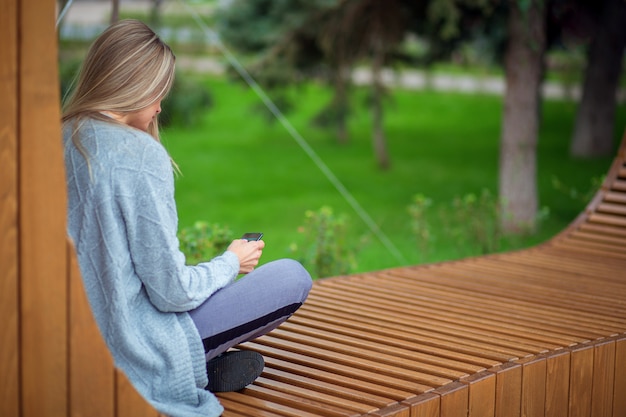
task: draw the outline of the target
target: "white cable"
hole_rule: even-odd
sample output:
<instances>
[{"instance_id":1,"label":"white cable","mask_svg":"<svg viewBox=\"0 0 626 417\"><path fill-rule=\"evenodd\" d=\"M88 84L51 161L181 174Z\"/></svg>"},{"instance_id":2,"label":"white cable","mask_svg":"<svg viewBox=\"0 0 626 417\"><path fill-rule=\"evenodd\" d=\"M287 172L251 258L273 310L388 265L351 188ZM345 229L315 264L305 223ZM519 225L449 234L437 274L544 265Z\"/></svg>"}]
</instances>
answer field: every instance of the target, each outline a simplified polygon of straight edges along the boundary
<instances>
[{"instance_id":1,"label":"white cable","mask_svg":"<svg viewBox=\"0 0 626 417\"><path fill-rule=\"evenodd\" d=\"M68 0L58 17L56 23L55 28L58 27L58 26L64 17L66 13L69 9L73 1L74 0Z\"/></svg>"},{"instance_id":2,"label":"white cable","mask_svg":"<svg viewBox=\"0 0 626 417\"><path fill-rule=\"evenodd\" d=\"M401 263L406 264L406 260L401 253L367 213L347 189L287 119L268 96L236 58L220 40L215 32L208 27L195 10L193 10L184 0L179 0L188 11L192 17L213 43L224 55L228 61L239 74L259 97L267 107L300 146L307 154L338 191L395 258Z\"/></svg>"}]
</instances>

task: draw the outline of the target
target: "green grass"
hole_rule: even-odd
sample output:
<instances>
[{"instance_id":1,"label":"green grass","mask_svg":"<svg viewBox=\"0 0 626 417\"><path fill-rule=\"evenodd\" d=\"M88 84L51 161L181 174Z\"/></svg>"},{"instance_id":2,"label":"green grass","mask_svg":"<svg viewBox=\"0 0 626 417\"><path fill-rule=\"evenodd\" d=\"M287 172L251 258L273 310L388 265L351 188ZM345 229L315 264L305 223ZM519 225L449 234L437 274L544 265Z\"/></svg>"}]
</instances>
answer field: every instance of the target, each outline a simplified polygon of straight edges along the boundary
<instances>
[{"instance_id":1,"label":"green grass","mask_svg":"<svg viewBox=\"0 0 626 417\"><path fill-rule=\"evenodd\" d=\"M360 109L350 120L351 144L342 146L336 143L332 133L312 128L309 121L329 97L329 92L313 84L291 92L297 99L297 108L287 118L400 251L406 261L398 261L372 233L347 202L279 123L268 123L266 115L258 111L259 100L250 89L219 79L209 79L207 83L215 106L203 116L201 124L193 128L170 127L163 132L165 144L184 174L176 180L180 227L186 227L199 220L223 224L237 232L260 231L265 232L266 247L262 262L288 256L297 257L289 252L289 244L301 240L298 231L307 209L316 210L325 205L350 216L350 232L357 247L358 271L371 271L395 266L453 259L473 254L472 248L460 248L441 230L436 230L428 253L421 253L411 232L407 208L415 194L419 193L433 199L432 219L435 229L438 221L436 213L449 206L454 198L486 189L497 194L498 154L502 103L499 97L447 93L394 91L386 105L385 126L392 165L390 170L383 172L377 168L372 154L369 114L362 108L367 92L359 90L354 105ZM586 202L572 198L552 186L552 176L556 177L567 186L583 192L590 188L592 178L604 175L611 159L576 160L568 156L568 146L576 108L574 103L549 101L543 104L543 125L540 133L538 178L541 206L549 208L550 214L537 234L510 242L503 250L529 246L544 241L564 228L585 206ZM623 109L618 114L618 132L622 131L626 119Z\"/></svg>"}]
</instances>

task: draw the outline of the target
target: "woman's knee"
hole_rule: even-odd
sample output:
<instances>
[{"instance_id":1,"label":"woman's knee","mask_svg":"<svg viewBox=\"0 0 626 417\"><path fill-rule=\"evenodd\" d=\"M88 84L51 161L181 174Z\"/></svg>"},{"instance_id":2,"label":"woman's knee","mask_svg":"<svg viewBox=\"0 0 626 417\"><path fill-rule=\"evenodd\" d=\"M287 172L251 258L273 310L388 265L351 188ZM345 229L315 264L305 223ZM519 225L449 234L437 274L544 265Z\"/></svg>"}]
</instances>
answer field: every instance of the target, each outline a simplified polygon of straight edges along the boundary
<instances>
[{"instance_id":1,"label":"woman's knee","mask_svg":"<svg viewBox=\"0 0 626 417\"><path fill-rule=\"evenodd\" d=\"M274 281L276 286L278 286L281 292L284 291L291 292L300 302L304 302L312 286L312 278L306 269L298 262L292 259L285 258L273 261L263 265L264 273L269 280Z\"/></svg>"}]
</instances>

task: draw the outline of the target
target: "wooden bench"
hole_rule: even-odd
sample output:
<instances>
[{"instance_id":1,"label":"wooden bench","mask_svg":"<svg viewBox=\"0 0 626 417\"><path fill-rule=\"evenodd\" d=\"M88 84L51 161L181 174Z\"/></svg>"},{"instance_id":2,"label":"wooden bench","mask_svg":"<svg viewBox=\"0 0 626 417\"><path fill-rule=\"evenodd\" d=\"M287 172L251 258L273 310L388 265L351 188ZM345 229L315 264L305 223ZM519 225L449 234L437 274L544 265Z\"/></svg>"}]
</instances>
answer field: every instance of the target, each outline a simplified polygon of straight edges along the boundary
<instances>
[{"instance_id":1,"label":"wooden bench","mask_svg":"<svg viewBox=\"0 0 626 417\"><path fill-rule=\"evenodd\" d=\"M532 416L626 416L626 137L600 191L586 209L564 232L542 245L521 251L421 266L398 268L316 281L307 303L287 322L266 336L240 346L264 354L267 367L255 384L240 392L218 395L227 410L223 416L399 416L445 417Z\"/></svg>"},{"instance_id":2,"label":"wooden bench","mask_svg":"<svg viewBox=\"0 0 626 417\"><path fill-rule=\"evenodd\" d=\"M292 319L268 335L241 347L263 352L268 365L254 385L238 393L220 394L227 416L400 416L405 417L626 416L626 138L604 185L586 211L563 233L541 246L518 252L316 281L309 300ZM162 417L139 396L122 373L115 368L88 308L72 244L66 240L66 207L59 118L59 94L56 70L55 1L5 0L0 18L0 162L0 267L2 271L0 295L0 417Z\"/></svg>"}]
</instances>

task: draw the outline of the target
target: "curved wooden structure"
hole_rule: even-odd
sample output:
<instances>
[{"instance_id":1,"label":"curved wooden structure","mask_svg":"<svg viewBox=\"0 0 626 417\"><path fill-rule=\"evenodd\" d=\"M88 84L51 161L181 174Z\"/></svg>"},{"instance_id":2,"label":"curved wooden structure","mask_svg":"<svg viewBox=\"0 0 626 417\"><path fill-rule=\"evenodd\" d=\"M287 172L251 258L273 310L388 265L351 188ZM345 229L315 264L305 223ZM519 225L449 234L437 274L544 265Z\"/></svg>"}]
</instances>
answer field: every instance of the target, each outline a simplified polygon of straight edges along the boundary
<instances>
[{"instance_id":1,"label":"curved wooden structure","mask_svg":"<svg viewBox=\"0 0 626 417\"><path fill-rule=\"evenodd\" d=\"M261 378L243 392L219 394L228 411L223 416L289 416L482 417L581 416L626 417L626 202L626 137L602 187L586 210L567 230L543 245L520 251L428 265L318 280L307 302L289 321L270 334L241 346L264 353L267 367Z\"/></svg>"},{"instance_id":2,"label":"curved wooden structure","mask_svg":"<svg viewBox=\"0 0 626 417\"><path fill-rule=\"evenodd\" d=\"M115 417L159 416L136 392L122 373L114 369L112 360L96 327L84 294L72 246L66 236L66 194L61 142L55 18L55 2L32 0L3 0L0 13L0 169L0 266L1 270L0 315L3 319L0 329L0 417L90 416Z\"/></svg>"},{"instance_id":3,"label":"curved wooden structure","mask_svg":"<svg viewBox=\"0 0 626 417\"><path fill-rule=\"evenodd\" d=\"M626 416L626 144L625 140L601 190L585 212L563 233L543 245L518 252L327 279L316 282L307 303L287 323L268 335L240 347L264 353L267 365L263 376L242 392L219 394L229 416L387 416L405 417ZM0 17L0 201L0 264L2 276L0 292L0 376L0 417L82 416L123 417L160 416L134 390L123 375L115 369L88 308L71 243L67 240L65 226L66 202L59 121L56 42L54 32L54 3L34 0L4 0Z\"/></svg>"}]
</instances>

